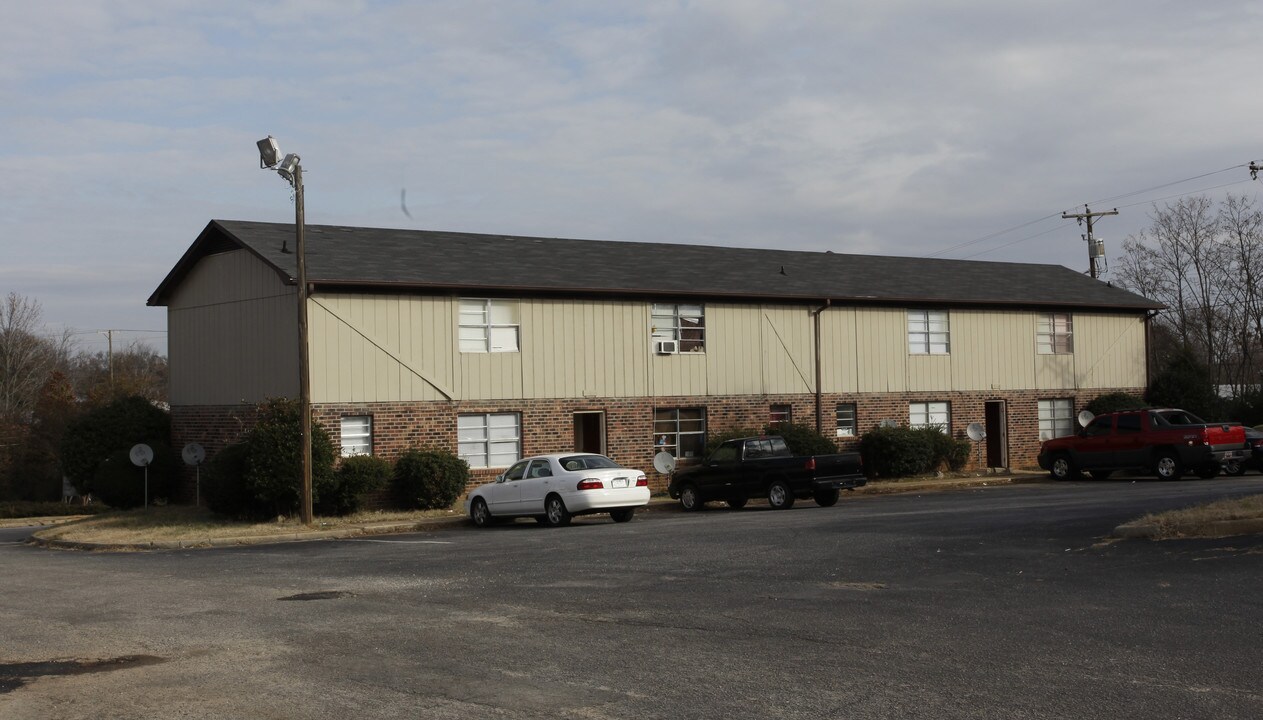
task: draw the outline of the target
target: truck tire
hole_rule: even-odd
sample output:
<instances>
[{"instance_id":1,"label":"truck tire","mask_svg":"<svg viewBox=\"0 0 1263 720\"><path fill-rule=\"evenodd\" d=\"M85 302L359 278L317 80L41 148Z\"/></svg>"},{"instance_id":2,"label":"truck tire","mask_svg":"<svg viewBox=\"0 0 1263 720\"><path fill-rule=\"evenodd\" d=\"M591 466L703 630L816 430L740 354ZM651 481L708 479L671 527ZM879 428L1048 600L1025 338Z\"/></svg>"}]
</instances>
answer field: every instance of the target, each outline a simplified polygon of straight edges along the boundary
<instances>
[{"instance_id":1,"label":"truck tire","mask_svg":"<svg viewBox=\"0 0 1263 720\"><path fill-rule=\"evenodd\" d=\"M776 480L770 485L768 493L768 500L771 507L776 510L791 509L795 501L795 497L786 482L782 480Z\"/></svg>"},{"instance_id":2,"label":"truck tire","mask_svg":"<svg viewBox=\"0 0 1263 720\"><path fill-rule=\"evenodd\" d=\"M1057 480L1074 480L1080 478L1080 473L1068 454L1063 452L1058 454L1052 458L1050 465L1050 475Z\"/></svg>"},{"instance_id":3,"label":"truck tire","mask_svg":"<svg viewBox=\"0 0 1263 720\"><path fill-rule=\"evenodd\" d=\"M1221 468L1220 464L1216 462L1211 462L1198 468L1195 474L1202 479L1212 479L1220 474Z\"/></svg>"},{"instance_id":4,"label":"truck tire","mask_svg":"<svg viewBox=\"0 0 1263 720\"><path fill-rule=\"evenodd\" d=\"M680 488L679 501L683 510L689 512L697 511L703 509L705 503L701 499L696 487L692 483L687 483Z\"/></svg>"},{"instance_id":5,"label":"truck tire","mask_svg":"<svg viewBox=\"0 0 1263 720\"><path fill-rule=\"evenodd\" d=\"M830 489L828 490L818 490L813 493L816 504L822 507L832 507L839 501L840 491L836 489Z\"/></svg>"},{"instance_id":6,"label":"truck tire","mask_svg":"<svg viewBox=\"0 0 1263 720\"><path fill-rule=\"evenodd\" d=\"M1244 462L1236 459L1226 461L1222 465L1222 470L1225 475L1234 476L1243 476L1246 470Z\"/></svg>"},{"instance_id":7,"label":"truck tire","mask_svg":"<svg viewBox=\"0 0 1263 720\"><path fill-rule=\"evenodd\" d=\"M1113 470L1103 470L1090 470L1089 473L1094 480L1102 481L1107 479L1113 474Z\"/></svg>"},{"instance_id":8,"label":"truck tire","mask_svg":"<svg viewBox=\"0 0 1263 720\"><path fill-rule=\"evenodd\" d=\"M1184 469L1177 454L1172 450L1163 450L1158 452L1155 456L1153 468L1154 473L1160 480L1178 480L1184 473Z\"/></svg>"}]
</instances>

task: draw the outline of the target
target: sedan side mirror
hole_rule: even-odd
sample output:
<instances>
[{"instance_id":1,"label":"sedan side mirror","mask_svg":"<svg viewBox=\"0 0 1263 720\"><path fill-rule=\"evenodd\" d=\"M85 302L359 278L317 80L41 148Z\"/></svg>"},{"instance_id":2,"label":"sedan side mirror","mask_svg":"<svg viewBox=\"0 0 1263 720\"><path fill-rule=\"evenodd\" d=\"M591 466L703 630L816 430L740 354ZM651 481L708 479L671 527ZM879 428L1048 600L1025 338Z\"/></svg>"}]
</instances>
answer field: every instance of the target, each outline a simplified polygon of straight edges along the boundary
<instances>
[{"instance_id":1,"label":"sedan side mirror","mask_svg":"<svg viewBox=\"0 0 1263 720\"><path fill-rule=\"evenodd\" d=\"M501 483L505 482L505 476L504 474L500 474L496 476L495 481L497 483Z\"/></svg>"}]
</instances>

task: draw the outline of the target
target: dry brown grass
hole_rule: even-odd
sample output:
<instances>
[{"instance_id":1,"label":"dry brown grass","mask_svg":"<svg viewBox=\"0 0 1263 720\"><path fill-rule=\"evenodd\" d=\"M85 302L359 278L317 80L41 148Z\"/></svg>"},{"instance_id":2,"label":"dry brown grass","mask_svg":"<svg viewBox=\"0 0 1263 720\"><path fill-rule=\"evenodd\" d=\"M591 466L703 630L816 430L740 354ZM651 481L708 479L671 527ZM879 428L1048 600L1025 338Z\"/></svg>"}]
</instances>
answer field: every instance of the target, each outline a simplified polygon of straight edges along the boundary
<instances>
[{"instance_id":1,"label":"dry brown grass","mask_svg":"<svg viewBox=\"0 0 1263 720\"><path fill-rule=\"evenodd\" d=\"M310 527L304 526L295 518L279 518L273 521L255 523L236 521L213 514L208 509L179 506L166 506L112 513L82 520L51 528L40 533L43 538L79 542L126 544L144 544L154 542L182 542L195 543L203 540L236 537L287 535L389 522L416 522L438 518L458 517L462 514L458 508L426 511L362 512L343 517L316 518Z\"/></svg>"},{"instance_id":2,"label":"dry brown grass","mask_svg":"<svg viewBox=\"0 0 1263 720\"><path fill-rule=\"evenodd\" d=\"M1217 523L1238 520L1263 520L1263 495L1255 495L1234 499L1221 500L1202 505L1161 513L1146 515L1139 522L1153 525L1157 531L1154 537L1159 539L1201 537L1218 537L1224 534L1223 528Z\"/></svg>"}]
</instances>

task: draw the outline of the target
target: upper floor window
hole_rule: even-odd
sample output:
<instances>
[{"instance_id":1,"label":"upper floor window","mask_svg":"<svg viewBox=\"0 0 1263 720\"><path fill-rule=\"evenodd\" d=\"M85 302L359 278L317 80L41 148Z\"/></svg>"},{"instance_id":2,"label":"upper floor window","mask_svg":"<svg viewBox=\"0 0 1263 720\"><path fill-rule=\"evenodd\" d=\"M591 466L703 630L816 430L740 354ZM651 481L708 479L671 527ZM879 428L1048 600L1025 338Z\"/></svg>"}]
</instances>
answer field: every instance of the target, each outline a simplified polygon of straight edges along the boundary
<instances>
[{"instance_id":1,"label":"upper floor window","mask_svg":"<svg viewBox=\"0 0 1263 720\"><path fill-rule=\"evenodd\" d=\"M909 428L936 428L946 434L950 434L950 402L922 402L909 404Z\"/></svg>"},{"instance_id":2,"label":"upper floor window","mask_svg":"<svg viewBox=\"0 0 1263 720\"><path fill-rule=\"evenodd\" d=\"M703 305L654 303L652 307L652 340L659 352L668 352L674 342L674 352L703 352L705 347L705 322Z\"/></svg>"},{"instance_id":3,"label":"upper floor window","mask_svg":"<svg viewBox=\"0 0 1263 720\"><path fill-rule=\"evenodd\" d=\"M346 416L341 418L340 431L341 456L366 455L372 453L372 416Z\"/></svg>"},{"instance_id":4,"label":"upper floor window","mask_svg":"<svg viewBox=\"0 0 1263 720\"><path fill-rule=\"evenodd\" d=\"M949 320L947 311L912 310L908 311L908 345L910 354L946 354L950 352L949 335Z\"/></svg>"},{"instance_id":5,"label":"upper floor window","mask_svg":"<svg viewBox=\"0 0 1263 720\"><path fill-rule=\"evenodd\" d=\"M1068 313L1041 313L1038 318L1037 333L1037 353L1042 354L1069 354L1073 352L1073 335L1072 316Z\"/></svg>"},{"instance_id":6,"label":"upper floor window","mask_svg":"<svg viewBox=\"0 0 1263 720\"><path fill-rule=\"evenodd\" d=\"M516 301L496 299L477 299L461 298L460 303L459 342L461 352L519 352L519 332L518 305Z\"/></svg>"}]
</instances>

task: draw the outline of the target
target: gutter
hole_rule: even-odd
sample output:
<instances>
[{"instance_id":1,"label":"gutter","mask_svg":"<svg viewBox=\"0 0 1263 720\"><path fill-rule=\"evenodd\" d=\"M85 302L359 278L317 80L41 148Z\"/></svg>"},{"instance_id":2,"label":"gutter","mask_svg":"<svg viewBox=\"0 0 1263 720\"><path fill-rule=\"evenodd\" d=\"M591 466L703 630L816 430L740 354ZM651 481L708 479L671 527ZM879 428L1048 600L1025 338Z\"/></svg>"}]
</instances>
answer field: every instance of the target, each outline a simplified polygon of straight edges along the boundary
<instances>
[{"instance_id":1,"label":"gutter","mask_svg":"<svg viewBox=\"0 0 1263 720\"><path fill-rule=\"evenodd\" d=\"M823 312L831 306L832 300L827 298L824 305L813 311L815 358L815 405L816 427L817 433L823 435L822 398L822 363L820 317Z\"/></svg>"}]
</instances>

